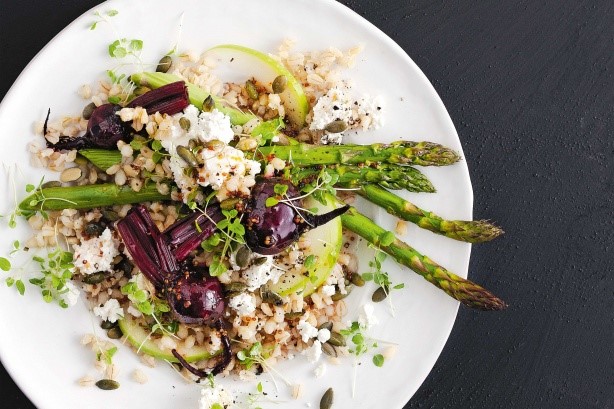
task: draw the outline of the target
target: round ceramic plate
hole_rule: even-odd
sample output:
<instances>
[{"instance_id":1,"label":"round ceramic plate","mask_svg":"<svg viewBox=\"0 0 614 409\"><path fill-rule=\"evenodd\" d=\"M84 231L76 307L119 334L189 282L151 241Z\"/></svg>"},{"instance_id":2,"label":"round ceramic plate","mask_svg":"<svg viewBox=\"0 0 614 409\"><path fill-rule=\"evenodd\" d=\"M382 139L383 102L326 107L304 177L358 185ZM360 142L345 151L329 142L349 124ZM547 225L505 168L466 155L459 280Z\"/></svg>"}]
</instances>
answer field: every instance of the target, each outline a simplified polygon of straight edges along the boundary
<instances>
[{"instance_id":1,"label":"round ceramic plate","mask_svg":"<svg viewBox=\"0 0 614 409\"><path fill-rule=\"evenodd\" d=\"M285 37L295 38L297 50L321 50L332 45L343 50L362 43L365 47L354 68L346 72L357 91L384 97L386 124L379 131L353 135L353 143L389 142L398 139L435 141L463 152L448 112L425 76L399 46L368 22L341 4L327 0L236 0L221 2L194 0L173 1L155 0L129 1L109 1L79 17L40 52L16 81L0 107L0 157L6 174L0 181L1 214L9 213L14 204L12 180L16 181L17 201L25 195L24 184L39 182L43 171L30 167L26 144L35 139L32 123L42 120L50 106L53 115L78 114L85 103L77 94L78 86L104 78L104 72L117 64L107 55L107 46L118 37L143 39L143 61L155 62L178 42L180 50L202 51L220 43L242 44L265 52L274 52ZM26 283L26 295L20 296L15 289L0 285L0 354L2 362L20 387L40 409L90 408L197 408L200 386L184 382L164 361L155 368L146 368L128 346L120 344L114 360L120 368L118 391L109 392L77 385L77 380L87 374L99 379L92 352L78 343L83 334L94 332L104 336L83 301L67 311L43 301L37 288ZM301 355L276 367L290 382L303 385L303 396L293 401L290 388L278 378L278 391L267 373L259 377L269 398L282 406L265 401L258 405L262 407L304 408L307 402L316 407L325 389L334 387L336 407L402 408L421 384L433 366L449 335L459 304L409 270L388 261L384 264L394 283L405 282L405 288L394 292L394 317L387 302L375 306L380 323L368 333L375 338L397 344L396 355L380 368L373 366L370 353L364 356L355 372L350 357L338 365L327 364L327 373L321 378L314 377L314 366ZM435 194L404 194L418 205L455 220L472 218L472 190L465 161L450 167L423 169L439 191ZM403 239L459 275L466 277L471 246L410 227ZM7 256L14 240L28 238L27 222L21 221L16 229L9 229L1 218L0 255ZM350 294L347 320L356 320L360 306L369 299L374 288L367 286ZM362 209L384 227L394 231L395 220L376 207L362 205ZM103 23L91 31L95 10L120 12L111 19L113 27ZM257 382L244 382L237 379L218 380L234 390L255 391ZM150 381L142 386L131 379L131 373L139 367L148 375ZM363 272L372 253L365 248L361 262ZM32 265L12 273L28 278ZM47 179L57 179L58 175L47 174Z\"/></svg>"}]
</instances>

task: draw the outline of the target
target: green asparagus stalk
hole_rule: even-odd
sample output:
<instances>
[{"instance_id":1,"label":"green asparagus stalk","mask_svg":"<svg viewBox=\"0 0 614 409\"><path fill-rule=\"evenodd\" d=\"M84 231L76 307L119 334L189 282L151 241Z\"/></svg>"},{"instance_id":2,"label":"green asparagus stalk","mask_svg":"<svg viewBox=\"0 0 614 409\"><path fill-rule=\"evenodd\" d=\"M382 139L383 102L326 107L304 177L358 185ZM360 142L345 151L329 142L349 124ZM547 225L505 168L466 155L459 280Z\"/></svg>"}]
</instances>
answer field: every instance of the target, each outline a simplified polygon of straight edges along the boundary
<instances>
[{"instance_id":1,"label":"green asparagus stalk","mask_svg":"<svg viewBox=\"0 0 614 409\"><path fill-rule=\"evenodd\" d=\"M412 192L426 192L430 193L435 192L435 188L424 174L415 168L408 166L401 166L392 164L378 163L374 163L369 166L343 165L333 165L322 168L294 168L292 176L293 180L300 182L310 178L314 178L323 171L331 175L338 175L339 177L336 186L344 188L358 188L367 183L372 183L392 189L405 189Z\"/></svg>"},{"instance_id":2,"label":"green asparagus stalk","mask_svg":"<svg viewBox=\"0 0 614 409\"><path fill-rule=\"evenodd\" d=\"M212 97L218 110L229 116L233 125L242 125L257 117L249 112L244 112L234 107L229 106L229 103L222 98L208 93L201 88L186 81L190 103L202 110L203 101L209 96ZM142 72L130 75L131 80L137 84L149 87L155 89L168 84L183 80L179 77L171 74L156 72Z\"/></svg>"},{"instance_id":3,"label":"green asparagus stalk","mask_svg":"<svg viewBox=\"0 0 614 409\"><path fill-rule=\"evenodd\" d=\"M115 184L100 184L94 185L43 188L39 189L29 196L24 199L19 205L19 209L25 212L29 212L41 210L86 209L92 209L90 208L154 201L166 200L170 199L170 195L164 195L159 192L156 186L151 184L143 187L140 191L136 192L132 190L130 186L119 186Z\"/></svg>"},{"instance_id":4,"label":"green asparagus stalk","mask_svg":"<svg viewBox=\"0 0 614 409\"><path fill-rule=\"evenodd\" d=\"M502 310L508 306L503 301L482 287L468 280L458 276L448 271L404 242L396 238L391 244L381 243L381 239L388 231L375 224L372 220L358 212L355 208L351 207L346 213L340 216L344 227L359 235L392 257L399 263L410 268L428 281L468 307L483 310Z\"/></svg>"},{"instance_id":5,"label":"green asparagus stalk","mask_svg":"<svg viewBox=\"0 0 614 409\"><path fill-rule=\"evenodd\" d=\"M101 170L105 171L114 165L121 163L122 157L121 152L115 150L93 149L80 149L79 153L94 165L101 169Z\"/></svg>"},{"instance_id":6,"label":"green asparagus stalk","mask_svg":"<svg viewBox=\"0 0 614 409\"><path fill-rule=\"evenodd\" d=\"M431 212L421 209L412 203L381 187L374 184L367 184L361 186L357 193L364 197L373 203L383 208L389 213L404 220L414 223L420 227L456 240L473 243L477 243L489 241L497 237L503 233L503 230L484 220L471 221L455 220L446 220Z\"/></svg>"},{"instance_id":7,"label":"green asparagus stalk","mask_svg":"<svg viewBox=\"0 0 614 409\"><path fill-rule=\"evenodd\" d=\"M321 146L301 143L293 146L275 146L261 147L258 152L266 158L271 155L290 162L294 166L302 167L318 165L349 164L362 164L376 162L385 162L390 164L432 166L443 166L450 165L460 160L460 156L452 150L436 143L426 142L397 141L389 144L355 145L351 144L341 145L327 145Z\"/></svg>"}]
</instances>

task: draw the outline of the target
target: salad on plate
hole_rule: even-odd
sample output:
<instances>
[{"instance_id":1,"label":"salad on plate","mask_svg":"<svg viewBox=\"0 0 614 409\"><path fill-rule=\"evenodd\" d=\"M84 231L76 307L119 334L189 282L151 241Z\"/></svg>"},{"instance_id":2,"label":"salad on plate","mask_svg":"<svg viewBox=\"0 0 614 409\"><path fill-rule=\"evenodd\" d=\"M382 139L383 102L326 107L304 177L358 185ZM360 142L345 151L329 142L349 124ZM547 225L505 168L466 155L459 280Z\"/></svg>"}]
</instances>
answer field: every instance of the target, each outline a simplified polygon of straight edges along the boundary
<instances>
[{"instance_id":1,"label":"salad on plate","mask_svg":"<svg viewBox=\"0 0 614 409\"><path fill-rule=\"evenodd\" d=\"M57 172L57 178L25 186L27 195L6 218L11 226L24 217L32 229L32 237L23 242L15 241L10 255L0 258L0 267L9 274L5 284L24 294L27 283L40 291L45 301L67 309L84 298L106 336L83 334L82 343L93 350L98 377L84 376L78 383L108 390L118 389L116 351L129 345L148 366L165 360L184 378L202 384L201 408L256 407L265 396L261 384L244 400L214 382L217 375L255 382L265 373L276 383L287 383L295 399L300 399L302 386L288 381L275 365L282 360L305 359L313 364L315 377L326 376L326 366L366 356L378 368L394 357L395 344L377 338L373 303L387 303L394 312L392 294L403 290L403 282L393 282L381 265L387 257L407 267L466 306L483 310L501 310L506 304L479 285L458 276L398 238L411 223L451 239L474 243L492 240L503 232L487 221L446 220L394 193L399 190L435 194L436 188L419 169L425 166L452 166L462 158L453 150L433 142L400 140L391 144L346 144L343 137L386 126L386 101L364 94L347 76L362 48L358 46L344 51L334 48L299 53L287 39L274 54L234 44L216 45L199 54L173 49L154 66L121 65L77 90L86 102L80 113L62 116L51 109L36 126L38 139L28 144L33 165ZM395 231L386 230L352 205L359 196L399 218ZM110 58L139 60L143 41L121 38L107 47ZM15 274L14 255L28 252L40 272L26 280ZM346 299L354 291L371 291L371 303L363 304L359 317L347 317ZM358 254L368 245L375 253L368 265L360 265ZM322 407L331 407L334 398L331 388L322 397ZM133 375L138 382L148 382L145 374L137 370ZM99 17L106 22L118 12L110 11Z\"/></svg>"}]
</instances>

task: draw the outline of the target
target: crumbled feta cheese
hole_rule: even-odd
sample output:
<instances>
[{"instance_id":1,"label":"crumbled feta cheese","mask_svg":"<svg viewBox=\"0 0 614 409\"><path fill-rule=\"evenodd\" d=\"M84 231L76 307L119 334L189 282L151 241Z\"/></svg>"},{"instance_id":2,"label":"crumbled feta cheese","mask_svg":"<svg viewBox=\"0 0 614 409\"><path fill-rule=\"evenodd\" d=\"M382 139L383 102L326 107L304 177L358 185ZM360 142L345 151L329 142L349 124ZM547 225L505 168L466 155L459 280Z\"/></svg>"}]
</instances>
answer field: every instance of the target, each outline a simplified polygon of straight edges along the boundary
<instances>
[{"instance_id":1,"label":"crumbled feta cheese","mask_svg":"<svg viewBox=\"0 0 614 409\"><path fill-rule=\"evenodd\" d=\"M254 256L258 258L265 257L266 259L263 263L258 265L252 264L246 270L242 272L242 276L248 286L249 291L253 291L270 281L276 283L284 272L273 265L273 256L263 256L255 254Z\"/></svg>"},{"instance_id":2,"label":"crumbled feta cheese","mask_svg":"<svg viewBox=\"0 0 614 409\"><path fill-rule=\"evenodd\" d=\"M199 409L210 409L216 403L225 408L233 403L233 398L231 394L227 391L220 385L215 386L201 389L200 405Z\"/></svg>"},{"instance_id":3,"label":"crumbled feta cheese","mask_svg":"<svg viewBox=\"0 0 614 409\"><path fill-rule=\"evenodd\" d=\"M349 89L344 87L337 86L332 88L324 95L319 98L313 109L313 115L310 125L310 130L324 130L328 124L334 121L342 121L351 129L361 126L363 130L373 129L377 129L383 126L382 102L380 97L371 98L368 94L358 99L354 99L349 96ZM344 135L340 132L336 133L326 132L319 141L323 144L341 144Z\"/></svg>"},{"instance_id":4,"label":"crumbled feta cheese","mask_svg":"<svg viewBox=\"0 0 614 409\"><path fill-rule=\"evenodd\" d=\"M108 300L101 306L94 307L93 311L95 315L99 317L104 321L115 322L124 316L124 312L118 301L118 300L112 298Z\"/></svg>"},{"instance_id":5,"label":"crumbled feta cheese","mask_svg":"<svg viewBox=\"0 0 614 409\"><path fill-rule=\"evenodd\" d=\"M325 363L323 362L322 362L315 368L314 373L316 378L318 378L322 377L325 373L327 368Z\"/></svg>"},{"instance_id":6,"label":"crumbled feta cheese","mask_svg":"<svg viewBox=\"0 0 614 409\"><path fill-rule=\"evenodd\" d=\"M79 289L71 282L66 282L64 287L67 291L60 294L61 299L65 302L68 307L74 306L77 303L80 293Z\"/></svg>"},{"instance_id":7,"label":"crumbled feta cheese","mask_svg":"<svg viewBox=\"0 0 614 409\"><path fill-rule=\"evenodd\" d=\"M242 317L250 315L255 311L256 306L254 298L250 295L246 293L241 293L231 298L229 302L229 306L236 311L238 315Z\"/></svg>"},{"instance_id":8,"label":"crumbled feta cheese","mask_svg":"<svg viewBox=\"0 0 614 409\"><path fill-rule=\"evenodd\" d=\"M143 316L142 312L137 309L131 304L128 307L127 312L131 315L137 318L141 317Z\"/></svg>"},{"instance_id":9,"label":"crumbled feta cheese","mask_svg":"<svg viewBox=\"0 0 614 409\"><path fill-rule=\"evenodd\" d=\"M303 342L308 342L312 338L318 337L318 329L310 324L309 322L302 318L296 328L299 332L302 338Z\"/></svg>"},{"instance_id":10,"label":"crumbled feta cheese","mask_svg":"<svg viewBox=\"0 0 614 409\"><path fill-rule=\"evenodd\" d=\"M244 152L230 146L226 146L221 149L207 148L202 150L201 154L205 164L199 169L198 182L203 187L211 186L213 189L218 191L216 195L218 199L222 200L230 196L248 196L250 192L249 188L255 184L255 177L260 173L261 167L259 162L245 158Z\"/></svg>"},{"instance_id":11,"label":"crumbled feta cheese","mask_svg":"<svg viewBox=\"0 0 614 409\"><path fill-rule=\"evenodd\" d=\"M307 349L303 351L303 353L307 358L310 363L314 363L318 362L322 354L321 344L319 340L315 340L312 346Z\"/></svg>"},{"instance_id":12,"label":"crumbled feta cheese","mask_svg":"<svg viewBox=\"0 0 614 409\"><path fill-rule=\"evenodd\" d=\"M188 169L187 163L183 159L178 156L173 154L169 160L169 166L173 174L173 178L181 191L183 202L186 203L188 202L192 194L198 187L195 178L190 175L186 174L185 170Z\"/></svg>"},{"instance_id":13,"label":"crumbled feta cheese","mask_svg":"<svg viewBox=\"0 0 614 409\"><path fill-rule=\"evenodd\" d=\"M214 140L218 140L227 144L232 141L234 137L234 133L231 126L230 117L214 108L211 112L201 112L193 105L189 105L181 116L187 118L190 122L190 126L187 135L192 139L198 139L205 143Z\"/></svg>"},{"instance_id":14,"label":"crumbled feta cheese","mask_svg":"<svg viewBox=\"0 0 614 409\"><path fill-rule=\"evenodd\" d=\"M112 271L112 261L119 253L117 245L113 238L111 232L108 228L98 237L82 241L80 245L74 245L74 265L81 273L87 275L102 271L103 272Z\"/></svg>"},{"instance_id":15,"label":"crumbled feta cheese","mask_svg":"<svg viewBox=\"0 0 614 409\"><path fill-rule=\"evenodd\" d=\"M363 312L359 315L358 322L360 326L366 329L369 329L380 322L374 314L374 307L372 303L367 303L363 305Z\"/></svg>"},{"instance_id":16,"label":"crumbled feta cheese","mask_svg":"<svg viewBox=\"0 0 614 409\"><path fill-rule=\"evenodd\" d=\"M334 295L336 290L334 285L324 285L322 288L322 294L327 295L325 296L330 296Z\"/></svg>"},{"instance_id":17,"label":"crumbled feta cheese","mask_svg":"<svg viewBox=\"0 0 614 409\"><path fill-rule=\"evenodd\" d=\"M320 342L323 343L327 342L330 339L331 335L331 331L325 328L323 328L318 331L317 337Z\"/></svg>"}]
</instances>

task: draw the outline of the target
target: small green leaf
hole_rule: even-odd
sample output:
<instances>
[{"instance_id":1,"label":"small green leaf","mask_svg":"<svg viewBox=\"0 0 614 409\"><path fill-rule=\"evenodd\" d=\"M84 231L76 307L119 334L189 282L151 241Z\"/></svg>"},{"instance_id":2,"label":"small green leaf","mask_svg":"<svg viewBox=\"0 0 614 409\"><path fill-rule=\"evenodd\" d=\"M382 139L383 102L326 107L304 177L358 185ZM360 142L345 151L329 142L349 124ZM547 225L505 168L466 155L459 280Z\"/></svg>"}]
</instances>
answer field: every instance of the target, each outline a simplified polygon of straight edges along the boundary
<instances>
[{"instance_id":1,"label":"small green leaf","mask_svg":"<svg viewBox=\"0 0 614 409\"><path fill-rule=\"evenodd\" d=\"M161 141L157 140L153 140L151 144L151 148L155 151L160 151L163 147Z\"/></svg>"},{"instance_id":2,"label":"small green leaf","mask_svg":"<svg viewBox=\"0 0 614 409\"><path fill-rule=\"evenodd\" d=\"M312 254L312 255L307 256L304 262L304 267L308 270L312 269L316 264L316 256Z\"/></svg>"},{"instance_id":3,"label":"small green leaf","mask_svg":"<svg viewBox=\"0 0 614 409\"><path fill-rule=\"evenodd\" d=\"M89 28L91 30L95 30L98 23L99 22L95 22L91 24Z\"/></svg>"},{"instance_id":4,"label":"small green leaf","mask_svg":"<svg viewBox=\"0 0 614 409\"><path fill-rule=\"evenodd\" d=\"M10 262L7 258L1 257L0 258L0 269L4 271L10 271L11 267L11 263Z\"/></svg>"},{"instance_id":5,"label":"small green leaf","mask_svg":"<svg viewBox=\"0 0 614 409\"><path fill-rule=\"evenodd\" d=\"M358 333L352 337L352 342L357 345L360 345L364 343L364 338L362 334Z\"/></svg>"},{"instance_id":6,"label":"small green leaf","mask_svg":"<svg viewBox=\"0 0 614 409\"><path fill-rule=\"evenodd\" d=\"M382 354L375 354L377 355L373 356L373 361L374 365L378 367L382 367L384 363L384 359L385 360Z\"/></svg>"},{"instance_id":7,"label":"small green leaf","mask_svg":"<svg viewBox=\"0 0 614 409\"><path fill-rule=\"evenodd\" d=\"M270 197L266 199L265 204L266 207L271 207L277 205L279 202L279 200L273 197Z\"/></svg>"},{"instance_id":8,"label":"small green leaf","mask_svg":"<svg viewBox=\"0 0 614 409\"><path fill-rule=\"evenodd\" d=\"M105 13L110 17L116 16L118 13L118 11L113 9L114 10L110 10Z\"/></svg>"},{"instance_id":9,"label":"small green leaf","mask_svg":"<svg viewBox=\"0 0 614 409\"><path fill-rule=\"evenodd\" d=\"M221 404L217 403L213 403L210 408L211 409L224 409L224 408Z\"/></svg>"},{"instance_id":10,"label":"small green leaf","mask_svg":"<svg viewBox=\"0 0 614 409\"><path fill-rule=\"evenodd\" d=\"M134 51L138 51L142 50L143 45L143 41L142 40L134 39L130 41L129 47Z\"/></svg>"},{"instance_id":11,"label":"small green leaf","mask_svg":"<svg viewBox=\"0 0 614 409\"><path fill-rule=\"evenodd\" d=\"M396 285L392 288L396 289L400 289L404 288L405 284L404 286L404 283L401 283Z\"/></svg>"},{"instance_id":12,"label":"small green leaf","mask_svg":"<svg viewBox=\"0 0 614 409\"><path fill-rule=\"evenodd\" d=\"M25 291L25 286L22 280L17 280L15 283L16 288L20 294L20 295L24 295Z\"/></svg>"},{"instance_id":13,"label":"small green leaf","mask_svg":"<svg viewBox=\"0 0 614 409\"><path fill-rule=\"evenodd\" d=\"M274 192L279 195L282 196L286 194L288 190L288 185L284 184L275 184L274 188Z\"/></svg>"},{"instance_id":14,"label":"small green leaf","mask_svg":"<svg viewBox=\"0 0 614 409\"><path fill-rule=\"evenodd\" d=\"M263 387L261 382L259 382L257 386L257 391L260 393L264 392L263 391Z\"/></svg>"},{"instance_id":15,"label":"small green leaf","mask_svg":"<svg viewBox=\"0 0 614 409\"><path fill-rule=\"evenodd\" d=\"M362 274L362 278L366 281L372 281L374 278L374 274L369 272L368 273L364 273Z\"/></svg>"},{"instance_id":16,"label":"small green leaf","mask_svg":"<svg viewBox=\"0 0 614 409\"><path fill-rule=\"evenodd\" d=\"M121 98L118 96L109 96L108 98L108 102L116 105L120 103L121 102Z\"/></svg>"},{"instance_id":17,"label":"small green leaf","mask_svg":"<svg viewBox=\"0 0 614 409\"><path fill-rule=\"evenodd\" d=\"M138 140L132 140L130 143L131 148L134 150L141 150L143 146L142 142Z\"/></svg>"},{"instance_id":18,"label":"small green leaf","mask_svg":"<svg viewBox=\"0 0 614 409\"><path fill-rule=\"evenodd\" d=\"M26 192L30 193L31 192L35 190L36 188L35 186L31 184L27 184L25 188Z\"/></svg>"},{"instance_id":19,"label":"small green leaf","mask_svg":"<svg viewBox=\"0 0 614 409\"><path fill-rule=\"evenodd\" d=\"M7 277L5 280L5 282L8 287L12 287L15 282L14 278L12 277Z\"/></svg>"},{"instance_id":20,"label":"small green leaf","mask_svg":"<svg viewBox=\"0 0 614 409\"><path fill-rule=\"evenodd\" d=\"M395 240L395 236L392 232L388 231L380 235L379 240L380 244L384 246L388 246L392 244Z\"/></svg>"},{"instance_id":21,"label":"small green leaf","mask_svg":"<svg viewBox=\"0 0 614 409\"><path fill-rule=\"evenodd\" d=\"M246 358L246 353L242 350L237 353L237 359L240 361L244 361Z\"/></svg>"}]
</instances>

